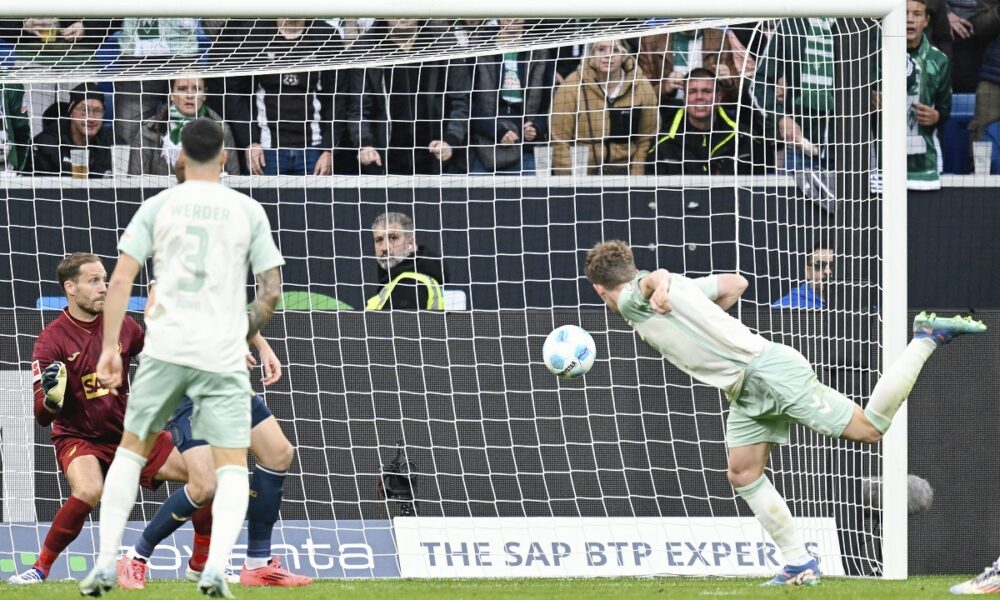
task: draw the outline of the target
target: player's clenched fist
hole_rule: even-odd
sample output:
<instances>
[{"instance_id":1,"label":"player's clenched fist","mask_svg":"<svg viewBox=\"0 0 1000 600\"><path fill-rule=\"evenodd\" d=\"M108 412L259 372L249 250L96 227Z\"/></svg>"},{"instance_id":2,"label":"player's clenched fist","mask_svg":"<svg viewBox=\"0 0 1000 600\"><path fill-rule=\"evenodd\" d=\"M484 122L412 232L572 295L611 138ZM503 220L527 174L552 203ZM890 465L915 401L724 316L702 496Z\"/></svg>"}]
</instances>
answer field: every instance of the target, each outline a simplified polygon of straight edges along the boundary
<instances>
[{"instance_id":1,"label":"player's clenched fist","mask_svg":"<svg viewBox=\"0 0 1000 600\"><path fill-rule=\"evenodd\" d=\"M97 375L99 380L103 386L109 389L114 390L120 387L122 383L122 362L120 354L116 350L113 349L109 350L103 350L99 359L97 366Z\"/></svg>"},{"instance_id":2,"label":"player's clenched fist","mask_svg":"<svg viewBox=\"0 0 1000 600\"><path fill-rule=\"evenodd\" d=\"M650 305L653 310L658 313L666 313L672 310L669 301L669 293L672 279L670 273L664 273L659 279L650 298Z\"/></svg>"},{"instance_id":3,"label":"player's clenched fist","mask_svg":"<svg viewBox=\"0 0 1000 600\"><path fill-rule=\"evenodd\" d=\"M63 405L67 381L67 374L65 365L61 362L57 361L52 363L42 372L41 379L41 386L45 396L44 405L49 412L54 413L61 411Z\"/></svg>"}]
</instances>

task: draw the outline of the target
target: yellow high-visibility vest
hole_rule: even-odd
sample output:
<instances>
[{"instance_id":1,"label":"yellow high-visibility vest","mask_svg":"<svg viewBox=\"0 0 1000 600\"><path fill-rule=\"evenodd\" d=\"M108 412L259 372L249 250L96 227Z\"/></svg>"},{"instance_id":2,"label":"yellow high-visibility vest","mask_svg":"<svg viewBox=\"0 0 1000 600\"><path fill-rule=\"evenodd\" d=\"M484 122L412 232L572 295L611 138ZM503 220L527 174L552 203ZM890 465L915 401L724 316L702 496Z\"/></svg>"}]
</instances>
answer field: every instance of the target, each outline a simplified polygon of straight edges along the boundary
<instances>
[{"instance_id":1,"label":"yellow high-visibility vest","mask_svg":"<svg viewBox=\"0 0 1000 600\"><path fill-rule=\"evenodd\" d=\"M415 272L403 272L396 276L380 290L378 294L368 299L365 310L381 310L385 305L395 287L404 279L412 279L426 286L429 294L425 310L445 311L443 288L432 276Z\"/></svg>"}]
</instances>

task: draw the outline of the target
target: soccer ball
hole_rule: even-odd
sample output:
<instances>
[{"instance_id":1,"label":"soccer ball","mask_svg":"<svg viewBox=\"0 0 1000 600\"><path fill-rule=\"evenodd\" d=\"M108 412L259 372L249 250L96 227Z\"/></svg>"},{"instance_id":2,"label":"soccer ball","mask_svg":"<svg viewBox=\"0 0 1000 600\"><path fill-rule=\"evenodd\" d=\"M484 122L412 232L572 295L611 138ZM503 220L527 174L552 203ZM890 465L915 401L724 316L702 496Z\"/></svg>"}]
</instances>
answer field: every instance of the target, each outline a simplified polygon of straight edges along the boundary
<instances>
[{"instance_id":1,"label":"soccer ball","mask_svg":"<svg viewBox=\"0 0 1000 600\"><path fill-rule=\"evenodd\" d=\"M587 331L575 325L564 325L554 330L547 336L542 349L544 363L552 373L562 378L571 379L579 377L587 373L593 366L596 356L596 347L593 339Z\"/></svg>"}]
</instances>

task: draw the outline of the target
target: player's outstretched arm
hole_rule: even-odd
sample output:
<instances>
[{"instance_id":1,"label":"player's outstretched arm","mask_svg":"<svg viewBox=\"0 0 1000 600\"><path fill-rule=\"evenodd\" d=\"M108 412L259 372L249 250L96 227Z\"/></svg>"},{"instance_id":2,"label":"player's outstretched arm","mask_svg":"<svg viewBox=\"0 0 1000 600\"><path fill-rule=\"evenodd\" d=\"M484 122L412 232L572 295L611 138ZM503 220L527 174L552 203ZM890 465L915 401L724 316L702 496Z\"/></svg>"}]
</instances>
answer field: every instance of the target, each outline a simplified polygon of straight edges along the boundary
<instances>
[{"instance_id":1,"label":"player's outstretched arm","mask_svg":"<svg viewBox=\"0 0 1000 600\"><path fill-rule=\"evenodd\" d=\"M748 280L741 275L733 273L717 274L718 295L715 301L723 310L727 310L733 306L739 299L748 287Z\"/></svg>"},{"instance_id":2,"label":"player's outstretched arm","mask_svg":"<svg viewBox=\"0 0 1000 600\"><path fill-rule=\"evenodd\" d=\"M119 338L134 279L138 273L141 265L129 255L122 253L110 278L104 309L104 325L101 355L97 367L98 378L105 387L112 389L119 388L123 380L121 357L117 348Z\"/></svg>"},{"instance_id":3,"label":"player's outstretched arm","mask_svg":"<svg viewBox=\"0 0 1000 600\"><path fill-rule=\"evenodd\" d=\"M281 295L281 288L280 271L278 267L273 267L256 275L257 287L256 298L250 307L249 316L249 327L246 339L251 342L261 328L267 323L273 314L276 305Z\"/></svg>"},{"instance_id":4,"label":"player's outstretched arm","mask_svg":"<svg viewBox=\"0 0 1000 600\"><path fill-rule=\"evenodd\" d=\"M640 279L640 290L644 297L650 301L650 305L653 310L659 313L665 313L670 312L671 308L669 301L669 293L671 282L671 273L665 269L659 269Z\"/></svg>"}]
</instances>

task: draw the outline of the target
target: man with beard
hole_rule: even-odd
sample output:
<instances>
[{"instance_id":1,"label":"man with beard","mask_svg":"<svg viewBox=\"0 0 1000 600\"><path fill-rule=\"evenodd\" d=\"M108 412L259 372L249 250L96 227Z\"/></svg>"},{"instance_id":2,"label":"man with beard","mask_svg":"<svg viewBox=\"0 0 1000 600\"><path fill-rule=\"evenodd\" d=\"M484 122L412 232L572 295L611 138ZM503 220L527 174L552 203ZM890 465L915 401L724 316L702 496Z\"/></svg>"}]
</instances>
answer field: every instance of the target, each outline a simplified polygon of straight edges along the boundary
<instances>
[{"instance_id":1,"label":"man with beard","mask_svg":"<svg viewBox=\"0 0 1000 600\"><path fill-rule=\"evenodd\" d=\"M68 300L68 307L41 332L34 346L32 367L34 378L34 415L41 426L52 426L51 436L58 464L69 482L71 496L57 511L33 568L9 578L8 582L17 585L40 583L46 579L55 559L79 534L88 516L101 497L106 471L114 456L122 435L123 419L128 392L128 381L116 394L101 384L96 374L103 337L103 313L107 287L107 273L99 257L93 254L77 252L66 257L57 268L58 279ZM186 469L169 433L160 431L140 477L141 485L154 490L163 480L182 481L187 479ZM125 317L117 347L125 366L143 349L144 332L131 317ZM197 532L208 536L211 529Z\"/></svg>"},{"instance_id":2,"label":"man with beard","mask_svg":"<svg viewBox=\"0 0 1000 600\"><path fill-rule=\"evenodd\" d=\"M429 252L425 247L416 244L412 217L402 212L386 212L378 216L372 224L372 229L376 261L378 265L378 278L381 289L367 301L366 310L444 310L444 301L442 285L444 274L442 259Z\"/></svg>"},{"instance_id":3,"label":"man with beard","mask_svg":"<svg viewBox=\"0 0 1000 600\"><path fill-rule=\"evenodd\" d=\"M824 299L825 289L833 275L834 252L828 244L818 243L812 248L804 273L805 281L800 285L792 289L789 293L775 301L772 305L772 309L796 308L801 309L818 309L827 307Z\"/></svg>"}]
</instances>

